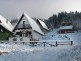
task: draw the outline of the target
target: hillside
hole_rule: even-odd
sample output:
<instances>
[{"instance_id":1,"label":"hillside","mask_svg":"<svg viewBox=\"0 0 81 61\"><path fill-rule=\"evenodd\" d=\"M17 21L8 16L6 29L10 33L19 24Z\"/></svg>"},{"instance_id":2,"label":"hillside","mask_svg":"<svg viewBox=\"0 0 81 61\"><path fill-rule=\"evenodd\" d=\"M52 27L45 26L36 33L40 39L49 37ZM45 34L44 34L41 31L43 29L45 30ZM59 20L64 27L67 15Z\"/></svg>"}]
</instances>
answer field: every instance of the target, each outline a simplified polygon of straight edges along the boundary
<instances>
[{"instance_id":1,"label":"hillside","mask_svg":"<svg viewBox=\"0 0 81 61\"><path fill-rule=\"evenodd\" d=\"M80 44L81 42L81 33L80 32L74 33L69 33L63 34L59 34L52 32L50 32L41 38L44 40L48 41L52 40L53 41L63 41L68 40L72 41L77 44Z\"/></svg>"}]
</instances>

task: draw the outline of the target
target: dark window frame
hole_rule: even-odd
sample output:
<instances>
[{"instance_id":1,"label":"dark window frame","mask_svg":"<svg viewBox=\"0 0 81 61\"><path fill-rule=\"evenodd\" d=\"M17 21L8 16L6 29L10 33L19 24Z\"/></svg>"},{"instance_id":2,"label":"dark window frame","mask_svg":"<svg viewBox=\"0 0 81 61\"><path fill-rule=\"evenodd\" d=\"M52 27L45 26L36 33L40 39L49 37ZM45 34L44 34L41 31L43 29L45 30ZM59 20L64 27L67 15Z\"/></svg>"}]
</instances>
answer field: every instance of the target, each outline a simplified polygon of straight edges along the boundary
<instances>
[{"instance_id":1,"label":"dark window frame","mask_svg":"<svg viewBox=\"0 0 81 61\"><path fill-rule=\"evenodd\" d=\"M3 23L1 21L0 19L0 23Z\"/></svg>"}]
</instances>

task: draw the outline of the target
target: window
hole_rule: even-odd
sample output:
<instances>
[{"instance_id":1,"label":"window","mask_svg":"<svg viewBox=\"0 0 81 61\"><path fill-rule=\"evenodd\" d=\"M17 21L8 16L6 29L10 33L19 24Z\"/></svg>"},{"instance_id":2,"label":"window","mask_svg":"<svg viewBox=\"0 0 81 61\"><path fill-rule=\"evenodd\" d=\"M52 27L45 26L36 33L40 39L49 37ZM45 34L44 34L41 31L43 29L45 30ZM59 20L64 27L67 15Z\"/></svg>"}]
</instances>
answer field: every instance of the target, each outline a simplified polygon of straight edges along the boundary
<instances>
[{"instance_id":1,"label":"window","mask_svg":"<svg viewBox=\"0 0 81 61\"><path fill-rule=\"evenodd\" d=\"M22 37L22 32L20 30L20 37Z\"/></svg>"},{"instance_id":2,"label":"window","mask_svg":"<svg viewBox=\"0 0 81 61\"><path fill-rule=\"evenodd\" d=\"M21 32L16 32L16 35L20 35L18 36L22 37L22 32L20 31Z\"/></svg>"},{"instance_id":3,"label":"window","mask_svg":"<svg viewBox=\"0 0 81 61\"><path fill-rule=\"evenodd\" d=\"M16 35L20 35L20 32L16 32Z\"/></svg>"},{"instance_id":4,"label":"window","mask_svg":"<svg viewBox=\"0 0 81 61\"><path fill-rule=\"evenodd\" d=\"M3 23L1 21L0 19L0 23Z\"/></svg>"},{"instance_id":5,"label":"window","mask_svg":"<svg viewBox=\"0 0 81 61\"><path fill-rule=\"evenodd\" d=\"M17 41L16 37L15 39L14 37L13 41Z\"/></svg>"},{"instance_id":6,"label":"window","mask_svg":"<svg viewBox=\"0 0 81 61\"><path fill-rule=\"evenodd\" d=\"M1 32L3 32L3 29L1 29Z\"/></svg>"},{"instance_id":7,"label":"window","mask_svg":"<svg viewBox=\"0 0 81 61\"><path fill-rule=\"evenodd\" d=\"M23 28L25 28L25 21L23 21Z\"/></svg>"},{"instance_id":8,"label":"window","mask_svg":"<svg viewBox=\"0 0 81 61\"><path fill-rule=\"evenodd\" d=\"M23 38L20 38L20 41L23 41Z\"/></svg>"}]
</instances>

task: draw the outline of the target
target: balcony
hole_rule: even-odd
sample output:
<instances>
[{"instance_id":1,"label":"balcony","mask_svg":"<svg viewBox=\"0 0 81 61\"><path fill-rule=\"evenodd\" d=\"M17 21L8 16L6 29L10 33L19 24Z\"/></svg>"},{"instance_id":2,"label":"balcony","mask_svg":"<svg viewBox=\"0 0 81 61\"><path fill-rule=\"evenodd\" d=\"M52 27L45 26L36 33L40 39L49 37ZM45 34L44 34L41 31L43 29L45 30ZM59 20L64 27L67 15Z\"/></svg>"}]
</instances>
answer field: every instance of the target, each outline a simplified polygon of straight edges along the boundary
<instances>
[{"instance_id":1,"label":"balcony","mask_svg":"<svg viewBox=\"0 0 81 61\"><path fill-rule=\"evenodd\" d=\"M20 28L31 28L30 24L26 24L22 25L24 24L20 24L16 27L19 29Z\"/></svg>"},{"instance_id":2,"label":"balcony","mask_svg":"<svg viewBox=\"0 0 81 61\"><path fill-rule=\"evenodd\" d=\"M58 29L73 29L73 26L62 26Z\"/></svg>"}]
</instances>

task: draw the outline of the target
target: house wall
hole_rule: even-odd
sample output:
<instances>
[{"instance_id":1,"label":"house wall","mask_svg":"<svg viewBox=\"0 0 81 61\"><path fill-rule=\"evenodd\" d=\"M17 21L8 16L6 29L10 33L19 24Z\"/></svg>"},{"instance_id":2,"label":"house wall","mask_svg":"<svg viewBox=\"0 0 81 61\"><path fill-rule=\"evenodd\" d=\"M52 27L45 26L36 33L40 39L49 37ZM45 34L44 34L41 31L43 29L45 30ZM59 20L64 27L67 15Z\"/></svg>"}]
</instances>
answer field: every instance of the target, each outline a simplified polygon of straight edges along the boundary
<instances>
[{"instance_id":1,"label":"house wall","mask_svg":"<svg viewBox=\"0 0 81 61\"><path fill-rule=\"evenodd\" d=\"M24 42L29 41L30 41L30 38L26 37L12 37L8 39L10 40L8 41L26 41Z\"/></svg>"},{"instance_id":2,"label":"house wall","mask_svg":"<svg viewBox=\"0 0 81 61\"><path fill-rule=\"evenodd\" d=\"M17 37L11 37L10 36L9 41L30 41L31 38L29 37L19 37L15 36ZM33 31L32 32L32 38L38 40L43 36ZM32 41L33 41L33 40L32 39Z\"/></svg>"},{"instance_id":3,"label":"house wall","mask_svg":"<svg viewBox=\"0 0 81 61\"><path fill-rule=\"evenodd\" d=\"M19 31L26 33L26 31L32 31L32 29L17 29L19 30L15 30L15 35L17 32L21 32ZM16 37L21 37L18 35L16 35ZM23 35L22 36L23 38Z\"/></svg>"},{"instance_id":4,"label":"house wall","mask_svg":"<svg viewBox=\"0 0 81 61\"><path fill-rule=\"evenodd\" d=\"M35 32L31 29L26 29L22 30L24 29L18 29L20 30L15 30L15 35L16 33L16 32L25 31L23 32L30 31L31 31L31 35L30 38L32 38L38 40L40 40L38 39L42 37L42 35L40 35L40 34ZM20 37L19 35L16 35L17 39L18 41ZM28 38L29 36L24 36ZM22 36L21 36L21 37L25 38ZM25 40L25 39L24 38L24 40Z\"/></svg>"},{"instance_id":5,"label":"house wall","mask_svg":"<svg viewBox=\"0 0 81 61\"><path fill-rule=\"evenodd\" d=\"M62 29L64 30L59 30L59 33L73 33L75 31L72 29Z\"/></svg>"},{"instance_id":6,"label":"house wall","mask_svg":"<svg viewBox=\"0 0 81 61\"><path fill-rule=\"evenodd\" d=\"M25 21L25 24L29 24L29 23L25 16L21 19L23 20L18 24L23 24L23 21Z\"/></svg>"},{"instance_id":7,"label":"house wall","mask_svg":"<svg viewBox=\"0 0 81 61\"><path fill-rule=\"evenodd\" d=\"M26 28L32 27L29 25L29 24L28 20L24 17L23 17L21 22L18 24L17 28L23 28L23 24L25 27ZM23 23L24 21L24 24Z\"/></svg>"},{"instance_id":8,"label":"house wall","mask_svg":"<svg viewBox=\"0 0 81 61\"><path fill-rule=\"evenodd\" d=\"M43 36L33 31L32 32L32 37L37 40L40 40L38 39L42 37Z\"/></svg>"}]
</instances>

